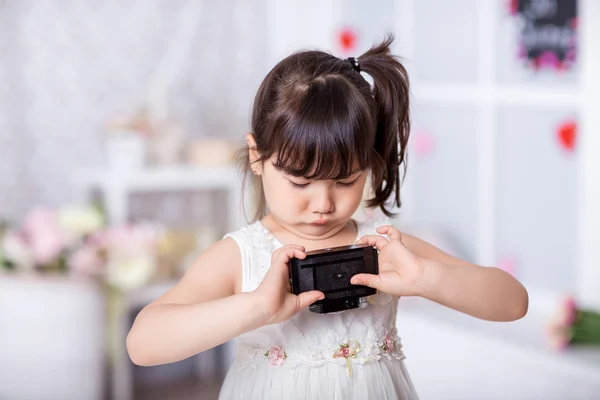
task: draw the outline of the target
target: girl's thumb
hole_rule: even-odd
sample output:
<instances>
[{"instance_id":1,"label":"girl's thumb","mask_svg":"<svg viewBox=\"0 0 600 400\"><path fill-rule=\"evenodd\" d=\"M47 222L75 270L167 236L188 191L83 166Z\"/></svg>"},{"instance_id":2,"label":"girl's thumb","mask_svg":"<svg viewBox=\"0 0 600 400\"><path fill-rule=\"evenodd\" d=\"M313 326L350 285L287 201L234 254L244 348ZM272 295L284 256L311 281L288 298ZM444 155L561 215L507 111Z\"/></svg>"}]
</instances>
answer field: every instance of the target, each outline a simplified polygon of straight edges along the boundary
<instances>
[{"instance_id":1,"label":"girl's thumb","mask_svg":"<svg viewBox=\"0 0 600 400\"><path fill-rule=\"evenodd\" d=\"M350 283L354 285L361 285L370 287L376 289L380 290L381 281L379 275L367 274L358 274L351 277Z\"/></svg>"},{"instance_id":2,"label":"girl's thumb","mask_svg":"<svg viewBox=\"0 0 600 400\"><path fill-rule=\"evenodd\" d=\"M309 306L315 302L321 300L325 297L323 293L319 291L308 291L310 292L305 292L298 295L299 301L299 309L303 309Z\"/></svg>"}]
</instances>

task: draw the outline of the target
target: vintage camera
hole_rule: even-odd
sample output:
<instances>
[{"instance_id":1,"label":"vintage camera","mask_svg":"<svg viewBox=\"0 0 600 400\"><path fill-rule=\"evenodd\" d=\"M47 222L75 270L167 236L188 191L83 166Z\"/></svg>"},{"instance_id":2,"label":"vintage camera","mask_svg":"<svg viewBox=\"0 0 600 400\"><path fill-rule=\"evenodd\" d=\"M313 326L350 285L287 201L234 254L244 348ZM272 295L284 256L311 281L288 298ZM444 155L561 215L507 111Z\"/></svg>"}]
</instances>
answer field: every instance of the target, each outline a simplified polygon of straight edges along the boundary
<instances>
[{"instance_id":1,"label":"vintage camera","mask_svg":"<svg viewBox=\"0 0 600 400\"><path fill-rule=\"evenodd\" d=\"M303 292L314 290L322 291L325 295L324 299L314 303L309 307L310 311L323 314L365 307L369 304L366 297L377 293L376 289L360 285L354 285L350 284L351 277L359 273L378 274L378 263L377 250L371 246L360 246L353 245L324 249L307 252L305 260L294 258L289 262L290 281L292 292L297 295Z\"/></svg>"}]
</instances>

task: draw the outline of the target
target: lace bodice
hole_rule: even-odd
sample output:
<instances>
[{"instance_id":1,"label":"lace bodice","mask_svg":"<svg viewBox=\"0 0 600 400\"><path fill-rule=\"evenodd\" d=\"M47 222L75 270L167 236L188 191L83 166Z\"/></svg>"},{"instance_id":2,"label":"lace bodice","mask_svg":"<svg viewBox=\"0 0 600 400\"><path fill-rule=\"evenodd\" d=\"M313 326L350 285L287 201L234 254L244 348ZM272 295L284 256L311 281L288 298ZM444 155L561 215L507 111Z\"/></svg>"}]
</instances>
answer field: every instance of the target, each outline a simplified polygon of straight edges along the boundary
<instances>
[{"instance_id":1,"label":"lace bodice","mask_svg":"<svg viewBox=\"0 0 600 400\"><path fill-rule=\"evenodd\" d=\"M397 298L383 293L379 293L369 298L369 307L330 314L318 314L305 310L284 323L267 326L244 334L237 338L236 364L240 368L244 368L251 364L270 362L273 366L294 368L300 366L319 366L325 363L335 363L348 368L351 374L351 364L355 362L362 363L379 360L381 357L402 359L403 355L395 327L397 303ZM233 238L240 248L242 257L242 291L247 292L256 289L264 277L271 263L271 254L282 245L259 221L224 236ZM365 221L357 221L358 231L357 239L367 234L377 234L376 230L378 226L389 224L389 220L383 216L369 218Z\"/></svg>"}]
</instances>

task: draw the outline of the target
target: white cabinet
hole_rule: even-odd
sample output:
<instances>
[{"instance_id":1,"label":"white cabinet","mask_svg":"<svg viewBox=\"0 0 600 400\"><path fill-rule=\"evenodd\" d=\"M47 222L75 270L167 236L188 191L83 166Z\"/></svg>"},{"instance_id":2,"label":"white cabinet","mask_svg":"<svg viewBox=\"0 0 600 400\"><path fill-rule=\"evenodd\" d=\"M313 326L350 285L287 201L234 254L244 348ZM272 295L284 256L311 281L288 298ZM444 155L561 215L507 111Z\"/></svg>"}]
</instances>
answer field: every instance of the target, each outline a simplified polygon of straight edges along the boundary
<instances>
[{"instance_id":1,"label":"white cabinet","mask_svg":"<svg viewBox=\"0 0 600 400\"><path fill-rule=\"evenodd\" d=\"M506 400L530 400L534 399L557 400L595 400L600 398L600 349L591 350L573 349L560 354L544 347L543 329L540 319L533 313L523 320L513 324L492 324L455 313L423 300L401 299L397 327L404 346L407 367L421 400Z\"/></svg>"},{"instance_id":2,"label":"white cabinet","mask_svg":"<svg viewBox=\"0 0 600 400\"><path fill-rule=\"evenodd\" d=\"M130 208L130 196L135 193L154 193L197 191L227 191L227 214L221 228L228 230L236 230L246 222L242 207L242 193L241 178L236 167L199 168L180 166L172 167L151 167L121 172L108 169L85 171L77 177L82 197L88 197L94 191L101 191L110 225L119 225L129 222ZM130 312L146 306L176 283L167 281L127 293L125 297L125 307L122 311L116 331L111 333L115 335L114 343L117 349L117 356L112 369L112 398L120 400L132 399L133 393L133 365L126 354L125 339L130 327ZM212 369L216 361L215 356L224 357L221 353L208 352L198 359L200 369ZM208 368L204 364L205 359L209 362Z\"/></svg>"}]
</instances>

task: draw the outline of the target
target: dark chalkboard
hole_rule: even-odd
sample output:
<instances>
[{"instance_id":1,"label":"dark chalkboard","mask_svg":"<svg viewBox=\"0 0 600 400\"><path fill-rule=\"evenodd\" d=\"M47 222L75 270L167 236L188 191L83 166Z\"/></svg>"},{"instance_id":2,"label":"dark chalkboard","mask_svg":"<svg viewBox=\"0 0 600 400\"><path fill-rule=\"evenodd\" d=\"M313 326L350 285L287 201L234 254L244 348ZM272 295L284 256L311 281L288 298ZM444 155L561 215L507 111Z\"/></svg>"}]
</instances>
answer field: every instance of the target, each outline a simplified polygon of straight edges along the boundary
<instances>
[{"instance_id":1,"label":"dark chalkboard","mask_svg":"<svg viewBox=\"0 0 600 400\"><path fill-rule=\"evenodd\" d=\"M535 69L568 69L573 65L576 59L577 25L577 0L512 0L511 12L519 19L520 29L520 38L519 56Z\"/></svg>"}]
</instances>

